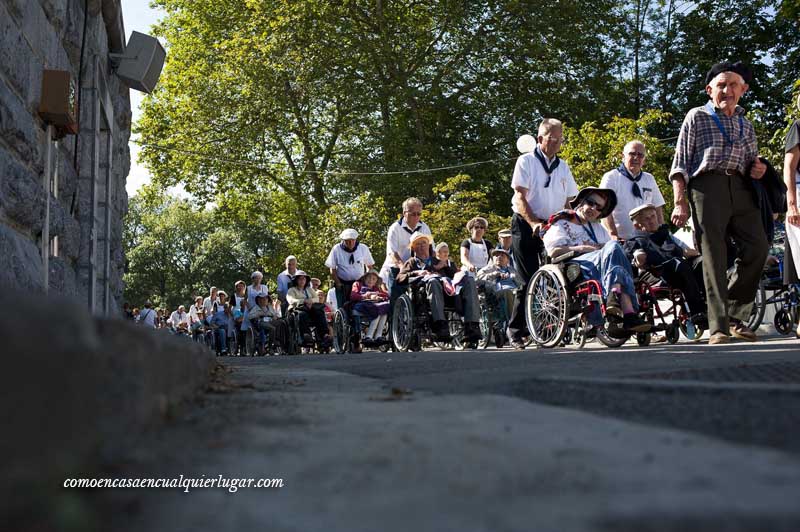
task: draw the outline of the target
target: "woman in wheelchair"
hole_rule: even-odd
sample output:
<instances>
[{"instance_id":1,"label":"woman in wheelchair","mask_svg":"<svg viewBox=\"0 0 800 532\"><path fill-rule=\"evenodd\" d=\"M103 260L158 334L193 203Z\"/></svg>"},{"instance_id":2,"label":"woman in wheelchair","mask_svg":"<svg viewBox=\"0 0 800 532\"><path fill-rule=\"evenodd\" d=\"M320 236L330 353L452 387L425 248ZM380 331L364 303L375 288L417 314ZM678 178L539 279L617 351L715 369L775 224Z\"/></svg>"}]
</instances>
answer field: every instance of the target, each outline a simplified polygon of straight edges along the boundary
<instances>
[{"instance_id":1,"label":"woman in wheelchair","mask_svg":"<svg viewBox=\"0 0 800 532\"><path fill-rule=\"evenodd\" d=\"M455 295L455 290L451 280L439 273L445 270L444 265L432 253L432 247L433 241L431 236L419 233L415 233L411 238L409 247L412 251L412 255L403 265L396 278L397 284L424 282L425 288L431 311L433 323L432 332L436 339L440 341L450 341L449 323L445 318L445 291L450 295ZM456 297L461 298L464 320L464 341L469 344L476 344L481 338L479 325L480 311L476 284L473 278L463 274L457 283L461 286L460 292Z\"/></svg>"},{"instance_id":2,"label":"woman in wheelchair","mask_svg":"<svg viewBox=\"0 0 800 532\"><path fill-rule=\"evenodd\" d=\"M618 242L614 241L598 221L612 212L617 202L615 192L608 188L584 187L570 203L573 210L564 210L552 216L545 227L543 241L548 256L554 258L567 254L576 255L569 261L579 264L584 278L596 280L601 284L606 304L606 316L612 318L609 332L613 335L649 331L652 327L637 315L637 302L631 265ZM600 321L596 316L592 321Z\"/></svg>"},{"instance_id":3,"label":"woman in wheelchair","mask_svg":"<svg viewBox=\"0 0 800 532\"><path fill-rule=\"evenodd\" d=\"M368 347L374 345L376 341L386 341L382 336L389 312L389 293L382 288L380 278L377 272L373 269L364 274L361 279L353 284L350 299L353 304L353 313L364 318L370 322L363 339L363 344Z\"/></svg>"},{"instance_id":4,"label":"woman in wheelchair","mask_svg":"<svg viewBox=\"0 0 800 532\"><path fill-rule=\"evenodd\" d=\"M319 304L317 294L310 286L310 276L303 271L299 269L290 283L290 287L286 296L289 308L298 314L301 333L303 337L303 343L311 343L311 327L315 332L315 339L318 346L323 347L331 345L331 339L325 314L324 305Z\"/></svg>"}]
</instances>

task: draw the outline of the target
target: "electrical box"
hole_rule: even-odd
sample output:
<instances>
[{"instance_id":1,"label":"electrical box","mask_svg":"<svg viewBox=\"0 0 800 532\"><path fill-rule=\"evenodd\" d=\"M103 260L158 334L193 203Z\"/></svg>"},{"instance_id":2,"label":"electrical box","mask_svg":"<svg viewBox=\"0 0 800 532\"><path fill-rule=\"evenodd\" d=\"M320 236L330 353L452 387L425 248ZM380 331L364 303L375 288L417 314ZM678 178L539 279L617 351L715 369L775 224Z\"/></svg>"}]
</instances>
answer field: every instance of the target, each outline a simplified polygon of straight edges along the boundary
<instances>
[{"instance_id":1,"label":"electrical box","mask_svg":"<svg viewBox=\"0 0 800 532\"><path fill-rule=\"evenodd\" d=\"M39 114L44 121L55 126L64 134L77 134L78 130L77 86L70 72L59 70L44 70L42 80L42 87Z\"/></svg>"}]
</instances>

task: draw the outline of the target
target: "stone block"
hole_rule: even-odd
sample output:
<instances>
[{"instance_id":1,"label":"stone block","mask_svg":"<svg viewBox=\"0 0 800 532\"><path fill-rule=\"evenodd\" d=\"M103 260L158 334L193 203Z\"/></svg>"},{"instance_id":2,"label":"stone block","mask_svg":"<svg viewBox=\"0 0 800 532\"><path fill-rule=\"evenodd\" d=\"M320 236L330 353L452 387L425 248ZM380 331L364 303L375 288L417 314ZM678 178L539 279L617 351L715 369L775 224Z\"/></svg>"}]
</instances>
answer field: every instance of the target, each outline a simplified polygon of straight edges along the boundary
<instances>
[{"instance_id":1,"label":"stone block","mask_svg":"<svg viewBox=\"0 0 800 532\"><path fill-rule=\"evenodd\" d=\"M0 160L0 206L7 217L30 231L35 235L42 231L44 216L44 190L39 177L13 159L9 158Z\"/></svg>"},{"instance_id":2,"label":"stone block","mask_svg":"<svg viewBox=\"0 0 800 532\"><path fill-rule=\"evenodd\" d=\"M7 286L12 286L21 290L30 290L36 292L43 292L43 274L40 250L33 241L7 226L0 225L0 284Z\"/></svg>"},{"instance_id":3,"label":"stone block","mask_svg":"<svg viewBox=\"0 0 800 532\"><path fill-rule=\"evenodd\" d=\"M33 52L25 39L20 29L5 7L0 3L0 70L10 82L17 94L26 95L30 90L29 84L31 80L31 67Z\"/></svg>"},{"instance_id":4,"label":"stone block","mask_svg":"<svg viewBox=\"0 0 800 532\"><path fill-rule=\"evenodd\" d=\"M64 224L65 226L63 234L59 238L60 254L65 257L74 261L79 257L80 249L81 227L77 220L70 216L66 216L64 219Z\"/></svg>"},{"instance_id":5,"label":"stone block","mask_svg":"<svg viewBox=\"0 0 800 532\"><path fill-rule=\"evenodd\" d=\"M37 132L39 128L38 119L34 119L19 99L6 84L0 81L0 138L17 153L21 160L29 162L32 166L36 165L41 166L41 150Z\"/></svg>"},{"instance_id":6,"label":"stone block","mask_svg":"<svg viewBox=\"0 0 800 532\"><path fill-rule=\"evenodd\" d=\"M75 272L71 264L66 261L63 257L62 256L49 258L49 289L51 293L59 294L65 297L73 298L77 298L78 294L76 285Z\"/></svg>"},{"instance_id":7,"label":"stone block","mask_svg":"<svg viewBox=\"0 0 800 532\"><path fill-rule=\"evenodd\" d=\"M59 165L58 188L58 196L68 207L72 201L72 197L76 190L77 186L77 173L73 165L73 160L71 146L74 141L70 140L59 142L60 146L58 161Z\"/></svg>"}]
</instances>

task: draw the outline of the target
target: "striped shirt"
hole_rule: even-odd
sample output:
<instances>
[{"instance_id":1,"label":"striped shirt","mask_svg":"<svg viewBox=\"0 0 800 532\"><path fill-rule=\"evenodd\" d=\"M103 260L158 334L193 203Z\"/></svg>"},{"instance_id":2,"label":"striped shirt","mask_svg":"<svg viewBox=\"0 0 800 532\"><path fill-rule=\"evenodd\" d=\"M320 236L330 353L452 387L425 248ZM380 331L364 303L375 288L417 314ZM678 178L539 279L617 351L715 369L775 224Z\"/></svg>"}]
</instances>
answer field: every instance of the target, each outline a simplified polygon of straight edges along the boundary
<instances>
[{"instance_id":1,"label":"striped shirt","mask_svg":"<svg viewBox=\"0 0 800 532\"><path fill-rule=\"evenodd\" d=\"M757 142L753 126L744 116L744 109L738 105L731 118L720 112L715 113L728 136L722 134L707 106L692 108L686 116L680 131L669 179L680 173L687 182L693 177L706 172L718 170L728 170L737 171L744 175L748 166L754 161L758 153Z\"/></svg>"}]
</instances>

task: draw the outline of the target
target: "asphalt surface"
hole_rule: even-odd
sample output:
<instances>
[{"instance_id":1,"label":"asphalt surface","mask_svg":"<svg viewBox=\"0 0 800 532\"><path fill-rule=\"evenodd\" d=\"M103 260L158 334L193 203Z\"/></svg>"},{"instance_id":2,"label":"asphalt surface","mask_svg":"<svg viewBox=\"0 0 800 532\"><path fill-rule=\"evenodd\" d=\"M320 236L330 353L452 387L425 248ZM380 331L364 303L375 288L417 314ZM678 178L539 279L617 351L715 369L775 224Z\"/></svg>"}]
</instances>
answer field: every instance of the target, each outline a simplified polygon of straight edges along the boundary
<instances>
[{"instance_id":1,"label":"asphalt surface","mask_svg":"<svg viewBox=\"0 0 800 532\"><path fill-rule=\"evenodd\" d=\"M682 341L675 345L659 344L640 349L633 341L618 349L590 344L582 350L564 348L550 349L456 351L425 351L414 353L372 352L355 355L304 355L295 357L237 358L236 365L265 365L282 369L302 368L331 370L384 381L388 387L432 392L436 394L499 394L551 405L562 406L642 423L693 431L742 443L763 445L797 453L800 449L800 340L774 335L756 343L738 342L718 346Z\"/></svg>"}]
</instances>

